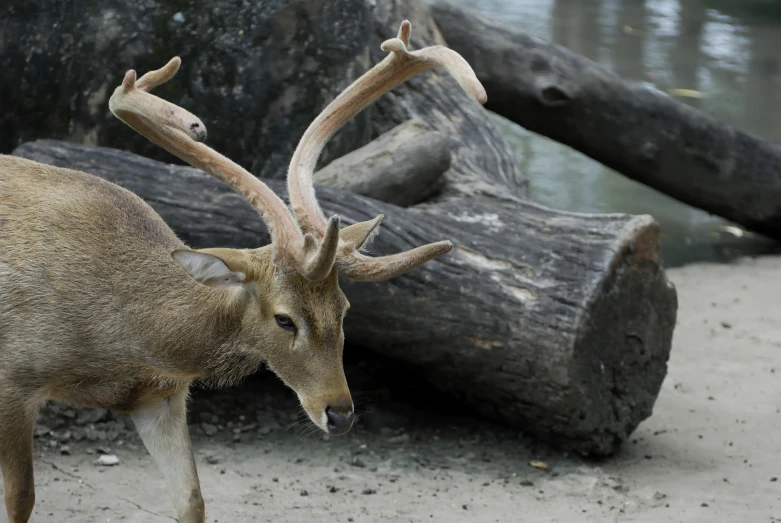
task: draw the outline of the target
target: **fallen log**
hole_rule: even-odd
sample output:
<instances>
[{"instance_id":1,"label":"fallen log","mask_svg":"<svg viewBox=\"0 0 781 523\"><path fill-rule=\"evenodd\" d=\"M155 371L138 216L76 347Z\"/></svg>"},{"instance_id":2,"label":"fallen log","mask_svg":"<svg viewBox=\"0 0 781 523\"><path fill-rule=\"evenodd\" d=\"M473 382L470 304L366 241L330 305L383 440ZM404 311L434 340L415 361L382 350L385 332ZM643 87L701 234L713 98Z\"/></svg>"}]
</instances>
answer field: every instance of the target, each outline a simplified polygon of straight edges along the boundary
<instances>
[{"instance_id":1,"label":"fallen log","mask_svg":"<svg viewBox=\"0 0 781 523\"><path fill-rule=\"evenodd\" d=\"M382 255L447 237L457 245L455 251L390 282L372 284L344 282L343 287L353 306L344 326L349 345L366 347L409 363L434 384L476 411L585 454L604 455L612 453L650 413L666 372L677 307L675 288L666 279L659 257L659 227L650 216L574 214L546 209L530 202L481 196L426 205L426 210L406 209L330 188L318 187L318 199L327 214L338 213L347 224L385 213L384 226L371 250ZM230 189L195 169L165 164L120 151L53 141L38 141L21 145L13 154L47 163L86 171L127 187L150 203L183 240L196 247L216 246L256 247L269 241L261 221L248 204ZM271 188L284 195L283 182L270 180Z\"/></svg>"},{"instance_id":2,"label":"fallen log","mask_svg":"<svg viewBox=\"0 0 781 523\"><path fill-rule=\"evenodd\" d=\"M400 206L406 207L425 201L442 188L446 184L442 175L450 166L450 155L449 140L441 132L431 131L420 119L412 119L390 130L365 146L335 160L315 173L315 180L318 184L358 194Z\"/></svg>"},{"instance_id":3,"label":"fallen log","mask_svg":"<svg viewBox=\"0 0 781 523\"><path fill-rule=\"evenodd\" d=\"M625 81L597 64L562 47L490 20L471 10L448 0L435 0L430 10L447 44L465 57L488 92L487 108L531 130L574 148L620 173L689 204L738 223L752 230L781 239L781 146L736 129L643 84Z\"/></svg>"}]
</instances>

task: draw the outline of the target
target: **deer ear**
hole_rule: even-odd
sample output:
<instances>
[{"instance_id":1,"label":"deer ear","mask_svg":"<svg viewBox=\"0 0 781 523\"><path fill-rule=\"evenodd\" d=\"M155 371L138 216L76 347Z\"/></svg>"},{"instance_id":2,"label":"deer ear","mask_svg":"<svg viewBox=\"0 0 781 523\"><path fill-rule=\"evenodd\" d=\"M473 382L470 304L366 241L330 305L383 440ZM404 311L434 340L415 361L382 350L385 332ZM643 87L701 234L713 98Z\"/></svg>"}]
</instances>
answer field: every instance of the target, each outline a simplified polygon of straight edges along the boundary
<instances>
[{"instance_id":1,"label":"deer ear","mask_svg":"<svg viewBox=\"0 0 781 523\"><path fill-rule=\"evenodd\" d=\"M190 250L176 250L171 253L172 257L187 274L198 283L211 287L220 288L228 288L232 287L243 286L246 275L242 272L232 271L222 259L214 255L202 252Z\"/></svg>"},{"instance_id":2,"label":"deer ear","mask_svg":"<svg viewBox=\"0 0 781 523\"><path fill-rule=\"evenodd\" d=\"M340 230L340 238L347 243L352 243L355 247L355 249L359 250L372 239L377 232L380 223L385 216L382 214L371 220L355 223Z\"/></svg>"}]
</instances>

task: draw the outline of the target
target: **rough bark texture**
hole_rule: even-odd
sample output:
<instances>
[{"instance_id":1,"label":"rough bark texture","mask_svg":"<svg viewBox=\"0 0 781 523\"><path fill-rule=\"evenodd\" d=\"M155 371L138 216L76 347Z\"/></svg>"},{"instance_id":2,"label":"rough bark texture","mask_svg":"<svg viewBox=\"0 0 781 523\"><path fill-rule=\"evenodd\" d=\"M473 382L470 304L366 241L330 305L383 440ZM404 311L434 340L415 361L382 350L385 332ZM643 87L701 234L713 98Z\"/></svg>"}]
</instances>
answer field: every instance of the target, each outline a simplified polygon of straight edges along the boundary
<instances>
[{"instance_id":1,"label":"rough bark texture","mask_svg":"<svg viewBox=\"0 0 781 523\"><path fill-rule=\"evenodd\" d=\"M400 22L407 17L413 22L413 45L443 43L426 9L416 0L198 0L189 1L139 0L5 0L0 7L0 152L8 152L20 143L38 138L63 138L73 142L117 147L165 161L179 161L133 132L109 113L107 101L127 70L133 68L141 73L161 67L174 55L182 57L182 68L173 80L155 93L197 114L208 127L210 145L258 176L283 179L293 150L309 123L330 100L384 55L380 48L381 41L396 35ZM450 138L453 161L442 197L492 190L485 182L486 172L509 181L504 191L522 197L527 189L511 151L492 124L487 113L444 73L432 71L393 91L357 117L335 136L324 152L323 165L363 145L401 123L415 117Z\"/></svg>"},{"instance_id":2,"label":"rough bark texture","mask_svg":"<svg viewBox=\"0 0 781 523\"><path fill-rule=\"evenodd\" d=\"M316 183L333 188L355 193L403 207L407 207L424 201L443 188L445 181L442 175L450 166L450 150L448 138L439 132L431 131L422 120L412 119L394 128L363 147L335 160L314 174Z\"/></svg>"},{"instance_id":3,"label":"rough bark texture","mask_svg":"<svg viewBox=\"0 0 781 523\"><path fill-rule=\"evenodd\" d=\"M447 0L436 0L431 7L432 14L448 45L463 55L471 64L488 93L488 108L531 130L570 146L627 176L694 206L734 221L760 233L781 239L781 146L733 128L642 84L625 81L591 61L534 36L512 29Z\"/></svg>"},{"instance_id":4,"label":"rough bark texture","mask_svg":"<svg viewBox=\"0 0 781 523\"><path fill-rule=\"evenodd\" d=\"M410 363L436 385L483 414L506 421L536 435L587 454L604 455L613 452L650 413L666 371L677 306L675 288L667 281L659 259L659 227L649 216L575 214L549 210L529 202L478 196L429 205L425 211L406 209L320 186L317 194L326 214L339 213L347 224L383 213L387 219L371 250L382 255L448 237L457 245L454 252L390 282L371 284L344 282L344 289L353 306L345 326L348 344L364 346ZM56 165L87 171L125 186L147 200L185 241L196 247L214 246L255 247L267 241L266 231L252 208L226 187L194 169L168 165L115 150L43 141L21 145L14 154ZM269 181L274 190L284 193L283 182Z\"/></svg>"}]
</instances>

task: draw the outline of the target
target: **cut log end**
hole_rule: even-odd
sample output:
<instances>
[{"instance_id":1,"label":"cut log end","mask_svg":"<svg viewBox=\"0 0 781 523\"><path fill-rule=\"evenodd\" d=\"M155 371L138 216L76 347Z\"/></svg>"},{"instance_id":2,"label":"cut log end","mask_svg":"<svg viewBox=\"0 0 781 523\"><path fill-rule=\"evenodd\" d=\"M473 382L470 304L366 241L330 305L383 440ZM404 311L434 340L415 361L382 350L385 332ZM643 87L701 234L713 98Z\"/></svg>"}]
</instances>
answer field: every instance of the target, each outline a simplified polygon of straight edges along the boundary
<instances>
[{"instance_id":1,"label":"cut log end","mask_svg":"<svg viewBox=\"0 0 781 523\"><path fill-rule=\"evenodd\" d=\"M660 230L658 223L649 216L638 216L628 222L605 274L593 291L592 299L582 317L573 352L573 382L582 384L582 390L573 389L572 403L574 411L570 419L582 424L582 431L592 436L587 445L577 438L565 442L568 446L587 454L603 455L612 454L643 420L649 417L666 373L677 309L677 295L673 284L667 279L659 260ZM574 435L579 429L572 428Z\"/></svg>"}]
</instances>

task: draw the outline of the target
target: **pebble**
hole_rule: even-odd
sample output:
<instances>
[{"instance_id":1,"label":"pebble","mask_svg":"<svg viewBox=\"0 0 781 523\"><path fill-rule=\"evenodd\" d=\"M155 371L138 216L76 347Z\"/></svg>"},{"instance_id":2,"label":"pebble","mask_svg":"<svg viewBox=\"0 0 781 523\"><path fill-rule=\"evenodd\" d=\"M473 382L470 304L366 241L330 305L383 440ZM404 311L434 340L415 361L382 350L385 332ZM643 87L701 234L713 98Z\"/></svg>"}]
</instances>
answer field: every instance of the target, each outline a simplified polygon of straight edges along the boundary
<instances>
[{"instance_id":1,"label":"pebble","mask_svg":"<svg viewBox=\"0 0 781 523\"><path fill-rule=\"evenodd\" d=\"M94 461L94 465L105 466L114 466L119 464L119 458L115 455L101 455L98 459Z\"/></svg>"},{"instance_id":2,"label":"pebble","mask_svg":"<svg viewBox=\"0 0 781 523\"><path fill-rule=\"evenodd\" d=\"M63 445L60 449L60 454L63 455L67 455L65 456L71 455L71 453L70 449L67 445Z\"/></svg>"},{"instance_id":3,"label":"pebble","mask_svg":"<svg viewBox=\"0 0 781 523\"><path fill-rule=\"evenodd\" d=\"M405 433L400 435L388 438L388 442L391 444L400 444L409 442L410 438L408 434Z\"/></svg>"},{"instance_id":4,"label":"pebble","mask_svg":"<svg viewBox=\"0 0 781 523\"><path fill-rule=\"evenodd\" d=\"M216 455L210 455L206 456L205 461L209 464L214 465L219 463L220 461L220 457Z\"/></svg>"},{"instance_id":5,"label":"pebble","mask_svg":"<svg viewBox=\"0 0 781 523\"><path fill-rule=\"evenodd\" d=\"M211 424L207 423L202 423L201 427L204 432L207 436L211 436L215 435L218 431L217 427Z\"/></svg>"}]
</instances>

